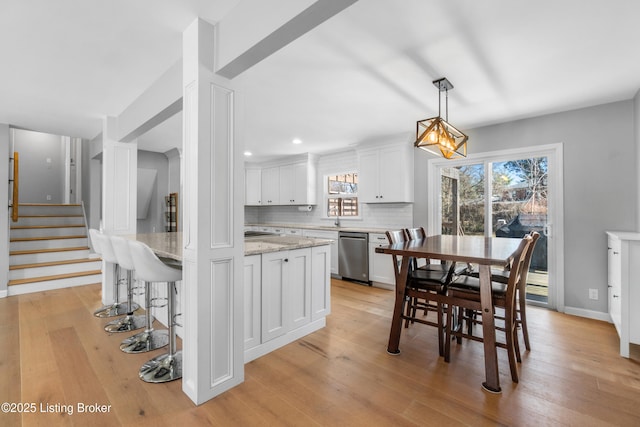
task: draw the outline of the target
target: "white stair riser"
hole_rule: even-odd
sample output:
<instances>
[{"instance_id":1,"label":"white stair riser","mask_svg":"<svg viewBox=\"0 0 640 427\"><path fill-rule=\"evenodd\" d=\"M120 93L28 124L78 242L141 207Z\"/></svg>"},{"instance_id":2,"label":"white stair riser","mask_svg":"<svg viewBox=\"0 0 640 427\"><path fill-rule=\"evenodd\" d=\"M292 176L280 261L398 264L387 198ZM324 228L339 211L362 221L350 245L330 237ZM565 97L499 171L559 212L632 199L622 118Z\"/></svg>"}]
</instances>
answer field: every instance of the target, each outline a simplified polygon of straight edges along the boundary
<instances>
[{"instance_id":1,"label":"white stair riser","mask_svg":"<svg viewBox=\"0 0 640 427\"><path fill-rule=\"evenodd\" d=\"M52 280L21 285L13 285L8 287L8 296L44 291L69 287L87 285L101 282L102 278L101 274L97 275L91 275L73 278Z\"/></svg>"},{"instance_id":2,"label":"white stair riser","mask_svg":"<svg viewBox=\"0 0 640 427\"><path fill-rule=\"evenodd\" d=\"M33 267L21 269L10 270L9 275L9 280L13 280L45 276L97 270L101 269L102 265L102 261L95 261L91 262L86 262L40 267Z\"/></svg>"},{"instance_id":3,"label":"white stair riser","mask_svg":"<svg viewBox=\"0 0 640 427\"><path fill-rule=\"evenodd\" d=\"M11 238L41 237L65 236L68 235L81 235L85 233L85 227L58 227L56 228L40 228L18 229L12 229L10 232Z\"/></svg>"},{"instance_id":4,"label":"white stair riser","mask_svg":"<svg viewBox=\"0 0 640 427\"><path fill-rule=\"evenodd\" d=\"M19 211L18 209L19 216L26 215L24 216L33 215L82 215L82 208L79 206L29 206L19 205Z\"/></svg>"},{"instance_id":5,"label":"white stair riser","mask_svg":"<svg viewBox=\"0 0 640 427\"><path fill-rule=\"evenodd\" d=\"M59 252L38 253L34 254L14 255L10 255L10 265L27 264L32 263L45 262L58 261L70 259L85 258L89 256L89 249L83 250Z\"/></svg>"},{"instance_id":6,"label":"white stair riser","mask_svg":"<svg viewBox=\"0 0 640 427\"><path fill-rule=\"evenodd\" d=\"M20 217L17 222L11 222L10 224L14 226L17 225L23 226L36 225L67 225L65 224L83 225L84 221L83 217L56 216L50 217Z\"/></svg>"},{"instance_id":7,"label":"white stair riser","mask_svg":"<svg viewBox=\"0 0 640 427\"><path fill-rule=\"evenodd\" d=\"M86 238L61 239L28 241L16 242L10 242L10 251L32 250L41 249L66 248L75 247L88 246L88 239Z\"/></svg>"}]
</instances>

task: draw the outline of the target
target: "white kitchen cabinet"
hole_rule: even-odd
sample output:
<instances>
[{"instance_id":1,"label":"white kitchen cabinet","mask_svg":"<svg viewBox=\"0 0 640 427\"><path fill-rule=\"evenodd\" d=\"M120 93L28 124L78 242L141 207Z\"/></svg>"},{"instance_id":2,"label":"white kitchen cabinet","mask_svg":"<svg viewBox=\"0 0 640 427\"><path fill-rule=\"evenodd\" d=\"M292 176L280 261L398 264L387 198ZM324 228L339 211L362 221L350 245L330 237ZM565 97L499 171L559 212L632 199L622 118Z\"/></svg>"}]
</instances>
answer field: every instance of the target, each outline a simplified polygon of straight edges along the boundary
<instances>
[{"instance_id":1,"label":"white kitchen cabinet","mask_svg":"<svg viewBox=\"0 0 640 427\"><path fill-rule=\"evenodd\" d=\"M388 240L385 234L379 233L369 233L369 280L373 282L373 286L381 287L389 289L395 289L395 274L393 266L392 256L388 254L381 254L374 252L377 247L388 245Z\"/></svg>"},{"instance_id":2,"label":"white kitchen cabinet","mask_svg":"<svg viewBox=\"0 0 640 427\"><path fill-rule=\"evenodd\" d=\"M413 147L409 145L394 145L370 149L359 150L358 196L361 203L388 203L413 202Z\"/></svg>"},{"instance_id":3,"label":"white kitchen cabinet","mask_svg":"<svg viewBox=\"0 0 640 427\"><path fill-rule=\"evenodd\" d=\"M260 206L262 198L262 178L261 169L253 168L246 168L245 171L245 205L250 206Z\"/></svg>"},{"instance_id":4,"label":"white kitchen cabinet","mask_svg":"<svg viewBox=\"0 0 640 427\"><path fill-rule=\"evenodd\" d=\"M637 267L640 263L640 233L630 232L607 232L608 238L608 291L609 313L620 337L620 354L624 357L629 357L629 344L640 344L640 313L636 308L640 306L640 272Z\"/></svg>"},{"instance_id":5,"label":"white kitchen cabinet","mask_svg":"<svg viewBox=\"0 0 640 427\"><path fill-rule=\"evenodd\" d=\"M339 235L338 231L308 229L303 231L303 236L307 237L325 239L331 240L330 249L331 254L330 265L330 274L337 276L339 275L339 256L338 252L339 248L338 241Z\"/></svg>"},{"instance_id":6,"label":"white kitchen cabinet","mask_svg":"<svg viewBox=\"0 0 640 427\"><path fill-rule=\"evenodd\" d=\"M280 167L280 205L311 205L316 203L315 192L316 194L315 183L315 169L310 164L306 163L297 163Z\"/></svg>"},{"instance_id":7,"label":"white kitchen cabinet","mask_svg":"<svg viewBox=\"0 0 640 427\"><path fill-rule=\"evenodd\" d=\"M291 330L310 322L311 318L311 248L305 248L288 251L266 253L262 254L262 303L261 307L262 331L262 343L266 342L285 334Z\"/></svg>"},{"instance_id":8,"label":"white kitchen cabinet","mask_svg":"<svg viewBox=\"0 0 640 427\"><path fill-rule=\"evenodd\" d=\"M246 350L255 347L261 343L261 285L262 281L261 268L261 255L254 255L244 257L244 349Z\"/></svg>"},{"instance_id":9,"label":"white kitchen cabinet","mask_svg":"<svg viewBox=\"0 0 640 427\"><path fill-rule=\"evenodd\" d=\"M261 169L261 205L265 206L278 205L280 204L280 167L271 167Z\"/></svg>"},{"instance_id":10,"label":"white kitchen cabinet","mask_svg":"<svg viewBox=\"0 0 640 427\"><path fill-rule=\"evenodd\" d=\"M296 228L284 228L284 233L285 235L302 236L303 234L303 233L302 229Z\"/></svg>"}]
</instances>

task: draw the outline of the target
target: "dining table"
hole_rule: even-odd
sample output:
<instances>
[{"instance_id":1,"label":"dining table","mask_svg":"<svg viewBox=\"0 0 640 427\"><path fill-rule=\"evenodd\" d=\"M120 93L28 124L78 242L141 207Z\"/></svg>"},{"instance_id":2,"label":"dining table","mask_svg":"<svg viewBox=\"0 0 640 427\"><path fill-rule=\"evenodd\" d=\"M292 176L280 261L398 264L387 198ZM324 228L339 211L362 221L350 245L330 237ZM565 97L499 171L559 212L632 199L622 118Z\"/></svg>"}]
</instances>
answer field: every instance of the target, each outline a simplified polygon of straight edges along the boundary
<instances>
[{"instance_id":1,"label":"dining table","mask_svg":"<svg viewBox=\"0 0 640 427\"><path fill-rule=\"evenodd\" d=\"M395 255L402 258L401 265L396 271L396 289L394 310L387 350L389 354L400 354L399 344L402 327L402 313L405 296L405 290L411 258L443 260L457 263L478 264L479 268L480 292L484 350L485 380L482 385L485 390L495 393L501 393L499 378L494 313L491 280L491 266L499 266L504 267L509 265L521 240L514 238L503 238L462 235L433 235L423 239L413 240L379 247L375 249L376 253L381 253Z\"/></svg>"}]
</instances>

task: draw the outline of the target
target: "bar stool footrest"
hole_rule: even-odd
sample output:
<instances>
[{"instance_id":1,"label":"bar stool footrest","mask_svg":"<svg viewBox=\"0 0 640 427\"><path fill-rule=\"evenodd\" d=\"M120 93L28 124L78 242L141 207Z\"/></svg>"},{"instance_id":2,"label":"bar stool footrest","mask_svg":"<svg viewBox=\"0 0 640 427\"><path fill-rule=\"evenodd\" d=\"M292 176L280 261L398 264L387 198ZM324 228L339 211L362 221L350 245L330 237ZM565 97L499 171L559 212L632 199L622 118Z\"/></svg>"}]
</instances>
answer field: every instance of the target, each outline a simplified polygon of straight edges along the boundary
<instances>
[{"instance_id":1,"label":"bar stool footrest","mask_svg":"<svg viewBox=\"0 0 640 427\"><path fill-rule=\"evenodd\" d=\"M120 348L124 353L134 354L143 353L155 350L167 346L169 342L168 330L152 330L150 331L145 331L132 336L122 341Z\"/></svg>"},{"instance_id":2,"label":"bar stool footrest","mask_svg":"<svg viewBox=\"0 0 640 427\"><path fill-rule=\"evenodd\" d=\"M128 332L146 327L146 315L128 315L124 317L107 323L104 328L106 332L113 333L117 333Z\"/></svg>"}]
</instances>

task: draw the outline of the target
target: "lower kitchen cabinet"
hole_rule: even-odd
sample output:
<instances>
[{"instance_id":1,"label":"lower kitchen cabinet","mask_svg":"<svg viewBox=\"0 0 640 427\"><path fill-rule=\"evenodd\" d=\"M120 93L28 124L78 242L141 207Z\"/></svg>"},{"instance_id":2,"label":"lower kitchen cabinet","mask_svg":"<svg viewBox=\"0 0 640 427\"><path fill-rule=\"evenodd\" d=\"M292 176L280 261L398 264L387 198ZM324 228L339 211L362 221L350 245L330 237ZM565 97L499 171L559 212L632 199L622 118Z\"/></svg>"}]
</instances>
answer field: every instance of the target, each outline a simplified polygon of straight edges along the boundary
<instances>
[{"instance_id":1,"label":"lower kitchen cabinet","mask_svg":"<svg viewBox=\"0 0 640 427\"><path fill-rule=\"evenodd\" d=\"M307 229L303 230L303 236L306 237L317 238L331 240L331 247L330 272L332 275L339 276L339 262L338 241L339 235L338 231L323 230Z\"/></svg>"},{"instance_id":2,"label":"lower kitchen cabinet","mask_svg":"<svg viewBox=\"0 0 640 427\"><path fill-rule=\"evenodd\" d=\"M369 233L369 279L373 284L375 286L393 290L395 287L395 274L393 266L392 255L376 253L375 249L381 246L385 246L389 244L386 235L381 233Z\"/></svg>"},{"instance_id":3,"label":"lower kitchen cabinet","mask_svg":"<svg viewBox=\"0 0 640 427\"><path fill-rule=\"evenodd\" d=\"M326 325L325 317L330 311L330 282L329 263L332 248L328 245L314 247L267 253L245 257L244 276L245 303L244 324L245 336L245 363L270 352Z\"/></svg>"}]
</instances>

